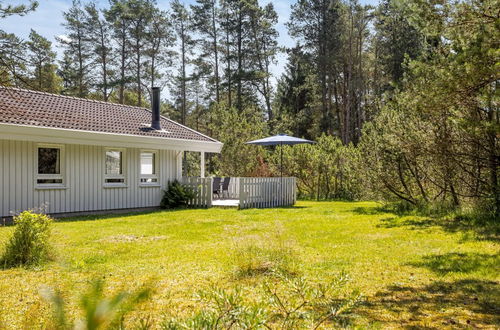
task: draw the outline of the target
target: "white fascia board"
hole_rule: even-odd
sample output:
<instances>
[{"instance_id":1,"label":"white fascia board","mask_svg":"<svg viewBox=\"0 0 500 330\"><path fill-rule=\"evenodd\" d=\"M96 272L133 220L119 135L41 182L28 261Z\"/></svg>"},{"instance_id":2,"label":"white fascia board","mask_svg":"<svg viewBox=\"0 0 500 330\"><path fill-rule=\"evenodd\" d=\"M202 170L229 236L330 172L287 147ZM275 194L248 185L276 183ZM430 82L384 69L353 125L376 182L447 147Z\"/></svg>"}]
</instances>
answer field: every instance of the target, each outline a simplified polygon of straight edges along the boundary
<instances>
[{"instance_id":1,"label":"white fascia board","mask_svg":"<svg viewBox=\"0 0 500 330\"><path fill-rule=\"evenodd\" d=\"M114 147L146 148L168 150L190 151L216 153L220 153L223 145L220 141L213 142L181 139L155 137L126 134L119 134L87 131L22 125L0 123L0 139L11 140L27 141L70 144L91 145Z\"/></svg>"}]
</instances>

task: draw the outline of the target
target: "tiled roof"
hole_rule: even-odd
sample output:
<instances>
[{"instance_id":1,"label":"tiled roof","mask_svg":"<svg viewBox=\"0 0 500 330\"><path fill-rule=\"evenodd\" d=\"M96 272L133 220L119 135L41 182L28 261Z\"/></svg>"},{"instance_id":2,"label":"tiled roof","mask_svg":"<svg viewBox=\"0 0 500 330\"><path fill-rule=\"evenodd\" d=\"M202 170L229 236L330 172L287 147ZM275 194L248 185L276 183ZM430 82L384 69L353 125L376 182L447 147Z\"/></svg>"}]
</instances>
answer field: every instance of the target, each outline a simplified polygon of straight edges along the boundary
<instances>
[{"instance_id":1,"label":"tiled roof","mask_svg":"<svg viewBox=\"0 0 500 330\"><path fill-rule=\"evenodd\" d=\"M208 142L218 142L213 139L162 116L161 121L162 130L150 129L152 115L150 109L66 96L28 90L4 87L0 87L0 123L89 131L108 133L192 140Z\"/></svg>"}]
</instances>

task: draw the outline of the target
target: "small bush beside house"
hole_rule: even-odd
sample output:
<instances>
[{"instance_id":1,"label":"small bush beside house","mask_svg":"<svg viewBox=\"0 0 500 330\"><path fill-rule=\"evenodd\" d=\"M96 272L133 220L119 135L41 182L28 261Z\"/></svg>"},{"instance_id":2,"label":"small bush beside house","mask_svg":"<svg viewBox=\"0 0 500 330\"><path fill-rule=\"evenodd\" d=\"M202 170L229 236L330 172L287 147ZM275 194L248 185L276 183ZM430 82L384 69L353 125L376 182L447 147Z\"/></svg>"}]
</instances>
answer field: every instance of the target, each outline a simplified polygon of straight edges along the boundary
<instances>
[{"instance_id":1,"label":"small bush beside house","mask_svg":"<svg viewBox=\"0 0 500 330\"><path fill-rule=\"evenodd\" d=\"M53 220L48 216L44 214L35 213L31 211L25 211L14 217L15 229L13 235L7 243L4 251L0 259L0 267L5 268L24 266L34 266L43 263L51 258L51 248L49 243L50 233L50 226Z\"/></svg>"},{"instance_id":2,"label":"small bush beside house","mask_svg":"<svg viewBox=\"0 0 500 330\"><path fill-rule=\"evenodd\" d=\"M169 209L181 207L187 207L189 200L190 200L196 197L196 193L189 187L180 183L179 181L175 180L176 181L169 182L167 190L164 191L164 194L160 204L160 207L164 209Z\"/></svg>"}]
</instances>

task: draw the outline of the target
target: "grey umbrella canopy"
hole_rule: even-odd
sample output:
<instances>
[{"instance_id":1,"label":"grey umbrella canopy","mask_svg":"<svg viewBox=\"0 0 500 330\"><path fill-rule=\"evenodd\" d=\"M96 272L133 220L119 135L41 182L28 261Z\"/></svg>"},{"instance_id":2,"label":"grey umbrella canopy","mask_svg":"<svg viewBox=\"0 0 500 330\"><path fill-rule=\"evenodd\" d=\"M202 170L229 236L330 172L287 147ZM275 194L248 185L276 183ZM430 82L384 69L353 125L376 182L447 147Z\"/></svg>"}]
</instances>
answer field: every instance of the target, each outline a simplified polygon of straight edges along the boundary
<instances>
[{"instance_id":1,"label":"grey umbrella canopy","mask_svg":"<svg viewBox=\"0 0 500 330\"><path fill-rule=\"evenodd\" d=\"M265 146L274 146L278 145L282 146L285 145L308 144L312 144L316 142L304 139L291 136L284 134L279 134L277 135L247 142L246 144L249 144ZM280 152L281 152L280 158L281 156L281 165L280 163L281 171L281 177L283 174L283 154L281 148Z\"/></svg>"}]
</instances>

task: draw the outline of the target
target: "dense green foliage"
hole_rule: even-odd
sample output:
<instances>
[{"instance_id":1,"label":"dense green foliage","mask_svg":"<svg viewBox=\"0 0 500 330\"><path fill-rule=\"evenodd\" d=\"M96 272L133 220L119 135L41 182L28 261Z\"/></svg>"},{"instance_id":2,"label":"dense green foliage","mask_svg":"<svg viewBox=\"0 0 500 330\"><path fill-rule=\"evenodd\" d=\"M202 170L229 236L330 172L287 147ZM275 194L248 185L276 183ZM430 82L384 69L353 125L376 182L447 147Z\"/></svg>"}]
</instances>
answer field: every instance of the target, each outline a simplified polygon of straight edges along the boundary
<instances>
[{"instance_id":1,"label":"dense green foliage","mask_svg":"<svg viewBox=\"0 0 500 330\"><path fill-rule=\"evenodd\" d=\"M283 146L283 167L284 175L289 176L295 176L298 180L299 196L303 198L314 198L318 200L323 199L340 199L353 200L364 197L364 190L359 173L360 166L362 166L361 154L358 149L351 144L344 146L339 138L328 135L322 135L317 140L316 144L311 145ZM280 169L280 154L279 151L274 154L270 160L273 172L278 173Z\"/></svg>"},{"instance_id":2,"label":"dense green foliage","mask_svg":"<svg viewBox=\"0 0 500 330\"><path fill-rule=\"evenodd\" d=\"M35 266L47 261L51 258L50 231L50 226L53 220L46 215L27 211L25 211L14 217L15 226L15 230L12 236L6 245L0 260L0 267L6 268L24 266Z\"/></svg>"},{"instance_id":3,"label":"dense green foliage","mask_svg":"<svg viewBox=\"0 0 500 330\"><path fill-rule=\"evenodd\" d=\"M160 205L161 208L168 209L182 207L186 207L189 201L194 198L196 193L188 186L182 184L176 180L169 183L167 188L164 192Z\"/></svg>"},{"instance_id":4,"label":"dense green foliage","mask_svg":"<svg viewBox=\"0 0 500 330\"><path fill-rule=\"evenodd\" d=\"M498 175L500 145L497 138L500 128L498 109L498 39L492 38L498 30L497 21L494 17L498 12L498 3L494 1L448 4L445 10L430 4L421 4L412 8L414 14L411 18L429 38L445 38L447 42L441 42L425 53L426 56L408 63L408 72L397 91L388 99L372 121L365 126L361 147L366 163L367 178L372 185L372 190L384 192L386 196L403 200L413 205L432 204L449 205L453 207L472 204L498 216L500 211L500 201Z\"/></svg>"}]
</instances>

